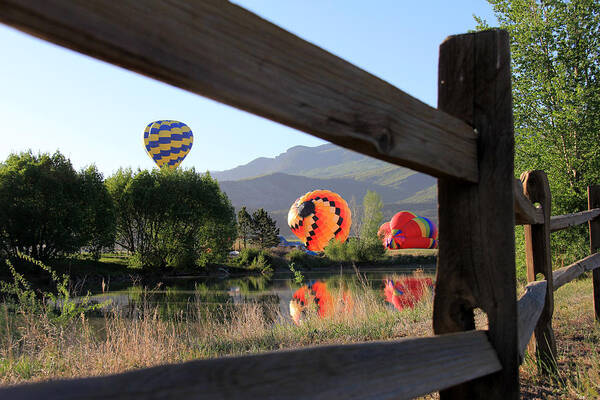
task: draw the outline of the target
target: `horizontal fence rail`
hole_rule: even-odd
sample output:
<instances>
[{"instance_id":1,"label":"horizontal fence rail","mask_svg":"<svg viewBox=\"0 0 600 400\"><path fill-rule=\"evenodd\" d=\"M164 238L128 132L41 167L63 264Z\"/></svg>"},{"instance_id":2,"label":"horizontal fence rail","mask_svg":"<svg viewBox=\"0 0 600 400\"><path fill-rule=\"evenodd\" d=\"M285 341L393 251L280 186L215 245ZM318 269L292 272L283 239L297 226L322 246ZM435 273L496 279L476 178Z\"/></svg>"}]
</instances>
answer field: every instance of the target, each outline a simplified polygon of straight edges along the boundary
<instances>
[{"instance_id":1,"label":"horizontal fence rail","mask_svg":"<svg viewBox=\"0 0 600 400\"><path fill-rule=\"evenodd\" d=\"M532 335L545 305L545 301L547 282L544 280L529 283L526 287L526 291L517 302L518 312L518 325L519 353L522 361Z\"/></svg>"},{"instance_id":2,"label":"horizontal fence rail","mask_svg":"<svg viewBox=\"0 0 600 400\"><path fill-rule=\"evenodd\" d=\"M554 290L570 282L578 277L585 272L594 270L600 266L600 253L596 253L567 266L553 271Z\"/></svg>"},{"instance_id":3,"label":"horizontal fence rail","mask_svg":"<svg viewBox=\"0 0 600 400\"><path fill-rule=\"evenodd\" d=\"M561 230L578 225L586 223L594 219L600 215L600 209L593 209L589 210L565 215L560 215L551 217L550 226L551 233L552 232Z\"/></svg>"},{"instance_id":4,"label":"horizontal fence rail","mask_svg":"<svg viewBox=\"0 0 600 400\"><path fill-rule=\"evenodd\" d=\"M462 121L427 105L382 80L240 7L225 1L151 0L94 0L0 0L0 21L44 39L126 68L314 135L349 149L439 177L451 177L472 182L479 180L475 131Z\"/></svg>"},{"instance_id":5,"label":"horizontal fence rail","mask_svg":"<svg viewBox=\"0 0 600 400\"><path fill-rule=\"evenodd\" d=\"M298 398L325 399L337 398L350 399L406 399L422 395L498 371L502 367L484 331L470 331L431 337L402 339L397 341L316 347L246 356L194 361L181 364L161 366L109 376L31 384L0 389L0 398L23 400L35 398L50 400L191 398L196 399L243 399L256 398L265 399Z\"/></svg>"},{"instance_id":6,"label":"horizontal fence rail","mask_svg":"<svg viewBox=\"0 0 600 400\"><path fill-rule=\"evenodd\" d=\"M547 281L543 280L529 283L526 287L526 291L521 297L518 302L518 321L519 343L519 350L522 358L524 354L538 320L544 307ZM576 279L584 273L600 268L600 253L596 253L578 261L570 265L553 271L553 288L555 292L560 287Z\"/></svg>"}]
</instances>

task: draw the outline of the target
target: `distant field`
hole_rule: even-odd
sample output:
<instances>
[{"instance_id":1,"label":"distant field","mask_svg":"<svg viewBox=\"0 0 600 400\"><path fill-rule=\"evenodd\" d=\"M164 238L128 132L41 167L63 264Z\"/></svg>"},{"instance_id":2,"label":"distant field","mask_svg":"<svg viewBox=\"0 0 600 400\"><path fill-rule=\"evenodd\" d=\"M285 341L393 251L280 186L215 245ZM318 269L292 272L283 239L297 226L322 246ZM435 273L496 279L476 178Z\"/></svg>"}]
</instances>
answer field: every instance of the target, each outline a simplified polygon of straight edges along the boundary
<instances>
[{"instance_id":1,"label":"distant field","mask_svg":"<svg viewBox=\"0 0 600 400\"><path fill-rule=\"evenodd\" d=\"M438 252L438 249L401 249L399 250L387 250L387 254L394 256L406 255L409 256L437 256Z\"/></svg>"}]
</instances>

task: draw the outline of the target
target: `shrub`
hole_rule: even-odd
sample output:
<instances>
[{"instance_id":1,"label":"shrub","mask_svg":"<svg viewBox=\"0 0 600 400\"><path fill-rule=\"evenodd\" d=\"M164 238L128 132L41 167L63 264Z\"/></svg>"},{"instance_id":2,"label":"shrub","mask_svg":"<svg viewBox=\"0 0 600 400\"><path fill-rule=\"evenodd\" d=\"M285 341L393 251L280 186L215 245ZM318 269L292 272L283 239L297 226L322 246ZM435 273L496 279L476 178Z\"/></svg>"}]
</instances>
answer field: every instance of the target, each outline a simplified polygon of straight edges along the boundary
<instances>
[{"instance_id":1,"label":"shrub","mask_svg":"<svg viewBox=\"0 0 600 400\"><path fill-rule=\"evenodd\" d=\"M302 268L316 268L325 266L329 265L329 260L323 257L311 255L308 254L304 251L298 249L294 249L288 253L287 257L290 263L297 267Z\"/></svg>"},{"instance_id":2,"label":"shrub","mask_svg":"<svg viewBox=\"0 0 600 400\"><path fill-rule=\"evenodd\" d=\"M385 250L382 245L378 240L370 239L365 239L351 238L342 243L335 240L332 240L324 250L327 257L333 261L340 262L374 262L379 260L385 255Z\"/></svg>"},{"instance_id":3,"label":"shrub","mask_svg":"<svg viewBox=\"0 0 600 400\"><path fill-rule=\"evenodd\" d=\"M258 270L263 273L269 273L273 271L271 266L273 259L271 255L267 251L255 248L247 248L242 250L241 249L239 256L234 260L235 264L241 267L245 267L252 270Z\"/></svg>"},{"instance_id":4,"label":"shrub","mask_svg":"<svg viewBox=\"0 0 600 400\"><path fill-rule=\"evenodd\" d=\"M89 299L89 294L78 300L74 300L69 289L69 275L65 274L60 276L50 267L41 262L18 252L17 258L39 268L43 272L48 273L55 291L49 291L33 288L23 275L18 272L9 260L4 260L12 278L12 282L0 281L0 293L4 294L4 301L17 313L22 313L30 315L46 315L52 322L65 323L86 313L94 311L106 306L108 302L98 304L92 303Z\"/></svg>"}]
</instances>

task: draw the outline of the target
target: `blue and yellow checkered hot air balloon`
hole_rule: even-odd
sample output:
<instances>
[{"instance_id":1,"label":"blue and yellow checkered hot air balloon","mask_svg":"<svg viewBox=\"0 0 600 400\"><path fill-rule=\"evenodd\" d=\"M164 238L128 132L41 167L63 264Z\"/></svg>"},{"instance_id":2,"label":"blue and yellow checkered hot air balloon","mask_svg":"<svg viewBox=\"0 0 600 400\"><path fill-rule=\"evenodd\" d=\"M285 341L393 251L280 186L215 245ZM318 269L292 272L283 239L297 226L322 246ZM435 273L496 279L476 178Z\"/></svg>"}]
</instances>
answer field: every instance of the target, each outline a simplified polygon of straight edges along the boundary
<instances>
[{"instance_id":1,"label":"blue and yellow checkered hot air balloon","mask_svg":"<svg viewBox=\"0 0 600 400\"><path fill-rule=\"evenodd\" d=\"M148 154L160 168L166 165L170 168L177 168L192 148L193 140L193 135L191 129L184 123L172 120L159 120L148 124L144 131L144 144Z\"/></svg>"}]
</instances>

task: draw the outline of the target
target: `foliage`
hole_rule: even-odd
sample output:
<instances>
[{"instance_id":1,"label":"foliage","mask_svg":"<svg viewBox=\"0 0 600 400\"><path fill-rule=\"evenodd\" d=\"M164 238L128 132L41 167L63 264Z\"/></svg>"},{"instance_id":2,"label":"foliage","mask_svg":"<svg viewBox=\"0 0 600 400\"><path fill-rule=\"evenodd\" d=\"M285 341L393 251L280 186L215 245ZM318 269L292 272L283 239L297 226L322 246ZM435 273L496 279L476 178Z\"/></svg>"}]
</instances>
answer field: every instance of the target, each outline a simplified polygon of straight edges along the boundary
<instances>
[{"instance_id":1,"label":"foliage","mask_svg":"<svg viewBox=\"0 0 600 400\"><path fill-rule=\"evenodd\" d=\"M379 260L384 256L385 252L380 241L371 239L364 240L357 238L350 238L344 242L340 242L333 239L324 250L326 256L333 261L340 262L374 262Z\"/></svg>"},{"instance_id":2,"label":"foliage","mask_svg":"<svg viewBox=\"0 0 600 400\"><path fill-rule=\"evenodd\" d=\"M279 228L277 228L276 223L267 212L262 208L258 208L252 215L251 239L254 244L262 248L266 248L276 246L279 242Z\"/></svg>"},{"instance_id":3,"label":"foliage","mask_svg":"<svg viewBox=\"0 0 600 400\"><path fill-rule=\"evenodd\" d=\"M358 230L359 237L351 237L343 243L333 239L329 243L324 250L327 257L333 261L342 262L373 262L382 258L385 254L385 250L376 234L382 222L383 216L382 210L383 204L381 198L377 192L368 190L363 199L362 215L353 214L353 220L361 221Z\"/></svg>"},{"instance_id":4,"label":"foliage","mask_svg":"<svg viewBox=\"0 0 600 400\"><path fill-rule=\"evenodd\" d=\"M297 270L296 271L296 266L294 262L290 262L289 267L290 271L294 274L294 282L297 284L302 284L305 278L301 271Z\"/></svg>"},{"instance_id":5,"label":"foliage","mask_svg":"<svg viewBox=\"0 0 600 400\"><path fill-rule=\"evenodd\" d=\"M287 254L287 257L291 265L292 263L295 267L306 268L310 269L311 268L326 267L330 265L330 261L324 257L311 255L302 250L298 249L294 249Z\"/></svg>"},{"instance_id":6,"label":"foliage","mask_svg":"<svg viewBox=\"0 0 600 400\"><path fill-rule=\"evenodd\" d=\"M83 194L84 204L84 226L89 227L86 231L85 242L94 260L100 260L102 248L110 248L114 245L116 229L116 216L112 200L105 186L103 176L93 165L79 172Z\"/></svg>"},{"instance_id":7,"label":"foliage","mask_svg":"<svg viewBox=\"0 0 600 400\"><path fill-rule=\"evenodd\" d=\"M258 270L262 273L271 273L273 270L271 266L273 259L271 255L266 251L262 249L252 248L246 248L241 250L239 255L234 261L235 264L241 267L245 267L252 270Z\"/></svg>"},{"instance_id":8,"label":"foliage","mask_svg":"<svg viewBox=\"0 0 600 400\"><path fill-rule=\"evenodd\" d=\"M237 215L237 228L238 236L243 242L245 249L247 246L247 242L250 237L253 223L251 215L247 211L244 205L239 211Z\"/></svg>"},{"instance_id":9,"label":"foliage","mask_svg":"<svg viewBox=\"0 0 600 400\"><path fill-rule=\"evenodd\" d=\"M374 191L368 190L363 199L363 209L361 229L359 235L362 240L368 240L377 237L377 233L382 222L383 218L383 203L378 193Z\"/></svg>"},{"instance_id":10,"label":"foliage","mask_svg":"<svg viewBox=\"0 0 600 400\"><path fill-rule=\"evenodd\" d=\"M35 290L29 282L19 273L8 259L4 261L13 279L12 282L0 281L0 292L5 294L5 303L12 304L15 311L30 315L47 315L51 321L58 323L65 323L86 313L98 310L109 303L92 304L89 299L89 294L78 300L74 300L69 289L69 275L65 274L60 276L50 267L40 261L26 255L19 253L16 258L36 266L48 274L54 287L54 291Z\"/></svg>"},{"instance_id":11,"label":"foliage","mask_svg":"<svg viewBox=\"0 0 600 400\"><path fill-rule=\"evenodd\" d=\"M88 247L94 255L98 256L102 247L110 247L113 241L114 229L113 208L102 182L102 175L92 166L78 173L73 168L69 160L59 153L34 155L30 151L17 154L11 154L4 163L0 164L0 251L8 256L14 257L19 252L33 256L37 259L46 260L78 251L83 247Z\"/></svg>"},{"instance_id":12,"label":"foliage","mask_svg":"<svg viewBox=\"0 0 600 400\"><path fill-rule=\"evenodd\" d=\"M134 174L131 169L120 169L105 182L117 210L117 232L116 243L134 254L131 261L138 266L149 267L186 267L224 260L236 236L235 215L228 198L220 189L217 182L208 174L199 174L193 169L165 169L139 170Z\"/></svg>"},{"instance_id":13,"label":"foliage","mask_svg":"<svg viewBox=\"0 0 600 400\"><path fill-rule=\"evenodd\" d=\"M495 12L501 27L509 32L511 40L513 97L515 129L515 170L517 174L527 170L540 169L547 172L553 198L553 215L564 214L587 209L586 186L600 183L600 51L600 2L593 0L488 0ZM553 235L553 250L570 262L585 255L585 227L579 227ZM487 28L487 22L477 17L480 29Z\"/></svg>"}]
</instances>

